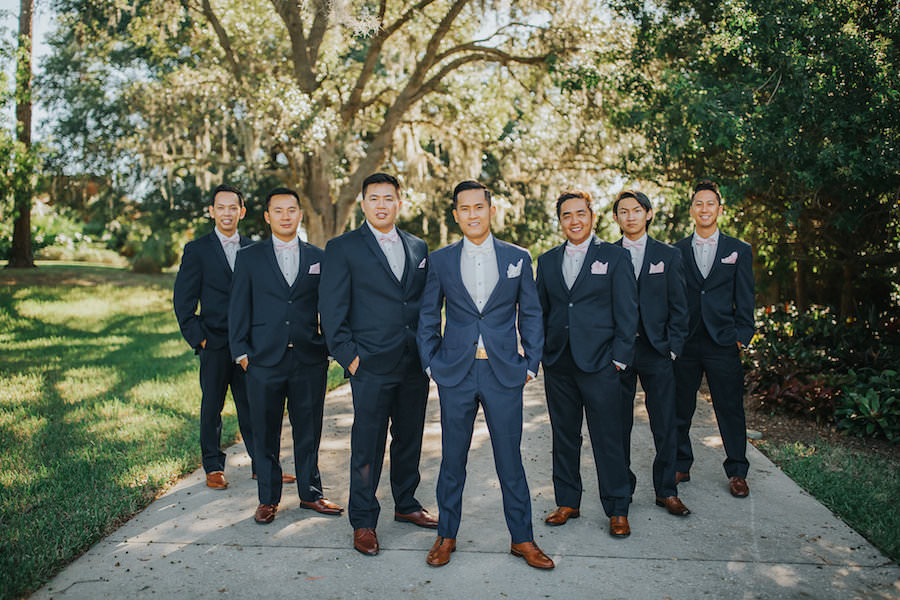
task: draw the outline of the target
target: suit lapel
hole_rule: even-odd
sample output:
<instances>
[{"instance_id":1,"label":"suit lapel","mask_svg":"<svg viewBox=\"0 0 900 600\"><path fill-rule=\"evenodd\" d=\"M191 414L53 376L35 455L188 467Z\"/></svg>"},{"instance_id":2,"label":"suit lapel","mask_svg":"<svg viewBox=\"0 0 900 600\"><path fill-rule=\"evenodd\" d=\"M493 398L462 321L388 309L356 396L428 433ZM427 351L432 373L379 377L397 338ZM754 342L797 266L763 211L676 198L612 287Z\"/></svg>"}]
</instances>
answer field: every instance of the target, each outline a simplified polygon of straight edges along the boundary
<instances>
[{"instance_id":1,"label":"suit lapel","mask_svg":"<svg viewBox=\"0 0 900 600\"><path fill-rule=\"evenodd\" d=\"M569 291L570 294L574 293L578 287L585 279L590 270L590 266L596 258L601 242L599 238L592 234L591 242L586 253L579 272L574 283ZM563 284L565 287L565 282L563 278ZM563 254L565 253L565 249L563 249Z\"/></svg>"},{"instance_id":2,"label":"suit lapel","mask_svg":"<svg viewBox=\"0 0 900 600\"><path fill-rule=\"evenodd\" d=\"M640 291L641 282L644 281L649 273L649 268L653 261L656 255L656 241L648 235L642 264L639 277L638 278L638 290Z\"/></svg>"},{"instance_id":3,"label":"suit lapel","mask_svg":"<svg viewBox=\"0 0 900 600\"><path fill-rule=\"evenodd\" d=\"M275 253L274 247L274 243L271 236L262 242L266 247L264 253L267 257L271 267L274 271L276 278L285 289L290 289L278 263Z\"/></svg>"},{"instance_id":4,"label":"suit lapel","mask_svg":"<svg viewBox=\"0 0 900 600\"><path fill-rule=\"evenodd\" d=\"M715 256L708 275L706 279L710 281L714 274L718 271L721 260L727 255L726 253L730 246L725 235L723 235L720 230L718 243L717 243Z\"/></svg>"},{"instance_id":5,"label":"suit lapel","mask_svg":"<svg viewBox=\"0 0 900 600\"><path fill-rule=\"evenodd\" d=\"M305 251L304 245L307 245L298 238L298 243L297 252L299 253L298 260L298 266L299 264L297 275L293 283L290 287L292 293L295 291L302 277L308 275L309 263L309 257L310 253Z\"/></svg>"},{"instance_id":6,"label":"suit lapel","mask_svg":"<svg viewBox=\"0 0 900 600\"><path fill-rule=\"evenodd\" d=\"M686 247L689 258L687 262L690 266L689 270L694 276L697 282L702 286L704 281L704 279L697 263L693 247L693 239L695 234L691 234L687 239Z\"/></svg>"},{"instance_id":7,"label":"suit lapel","mask_svg":"<svg viewBox=\"0 0 900 600\"><path fill-rule=\"evenodd\" d=\"M478 314L479 312L476 305L465 285L462 279L461 264L462 249L464 244L462 239L452 247L451 259L453 263L451 271L455 277L456 283L461 291L461 296L465 297L472 311Z\"/></svg>"},{"instance_id":8,"label":"suit lapel","mask_svg":"<svg viewBox=\"0 0 900 600\"><path fill-rule=\"evenodd\" d=\"M361 232L366 244L382 265L391 280L398 285L402 285L393 272L384 253L365 220L359 229Z\"/></svg>"},{"instance_id":9,"label":"suit lapel","mask_svg":"<svg viewBox=\"0 0 900 600\"><path fill-rule=\"evenodd\" d=\"M503 265L511 265L510 261L506 255L505 248L499 244L496 238L492 236L493 243L498 272L498 280L487 300L484 306L483 312L487 312L499 294L500 288L508 278L506 272L503 268ZM524 269L524 260L522 266Z\"/></svg>"},{"instance_id":10,"label":"suit lapel","mask_svg":"<svg viewBox=\"0 0 900 600\"><path fill-rule=\"evenodd\" d=\"M208 236L213 249L213 253L217 256L221 264L230 278L232 274L232 271L227 260L222 244L217 235L215 229L214 229Z\"/></svg>"},{"instance_id":11,"label":"suit lapel","mask_svg":"<svg viewBox=\"0 0 900 600\"><path fill-rule=\"evenodd\" d=\"M402 286L404 291L408 291L413 277L414 271L418 268L418 264L413 263L415 259L412 253L412 245L409 234L398 229L398 233L400 237L404 250L405 258L405 263L402 281Z\"/></svg>"}]
</instances>

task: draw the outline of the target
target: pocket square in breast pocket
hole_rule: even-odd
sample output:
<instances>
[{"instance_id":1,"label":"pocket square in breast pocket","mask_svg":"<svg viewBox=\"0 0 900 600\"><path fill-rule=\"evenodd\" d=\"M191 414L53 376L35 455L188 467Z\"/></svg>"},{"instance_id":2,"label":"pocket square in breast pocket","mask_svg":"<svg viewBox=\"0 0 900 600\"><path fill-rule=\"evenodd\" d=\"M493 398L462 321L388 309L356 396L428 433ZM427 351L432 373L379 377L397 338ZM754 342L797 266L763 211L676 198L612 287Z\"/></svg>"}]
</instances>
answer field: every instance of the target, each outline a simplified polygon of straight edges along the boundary
<instances>
[{"instance_id":1,"label":"pocket square in breast pocket","mask_svg":"<svg viewBox=\"0 0 900 600\"><path fill-rule=\"evenodd\" d=\"M591 275L606 275L608 268L608 262L602 262L595 260L591 265Z\"/></svg>"},{"instance_id":2,"label":"pocket square in breast pocket","mask_svg":"<svg viewBox=\"0 0 900 600\"><path fill-rule=\"evenodd\" d=\"M419 269L423 269L425 267L427 258L423 258L419 264L417 268Z\"/></svg>"},{"instance_id":3,"label":"pocket square in breast pocket","mask_svg":"<svg viewBox=\"0 0 900 600\"><path fill-rule=\"evenodd\" d=\"M664 273L665 269L665 265L663 261L661 261L655 264L654 265L651 261L648 274L660 274Z\"/></svg>"},{"instance_id":4,"label":"pocket square in breast pocket","mask_svg":"<svg viewBox=\"0 0 900 600\"><path fill-rule=\"evenodd\" d=\"M308 274L313 275L321 274L320 273L320 264L318 261L317 263L311 264L308 271Z\"/></svg>"},{"instance_id":5,"label":"pocket square in breast pocket","mask_svg":"<svg viewBox=\"0 0 900 600\"><path fill-rule=\"evenodd\" d=\"M738 257L738 253L735 251L729 255L720 261L724 264L735 264L737 261Z\"/></svg>"},{"instance_id":6,"label":"pocket square in breast pocket","mask_svg":"<svg viewBox=\"0 0 900 600\"><path fill-rule=\"evenodd\" d=\"M507 274L507 278L515 278L520 276L522 268L523 260L521 257L518 262L514 265L512 264L508 265Z\"/></svg>"}]
</instances>

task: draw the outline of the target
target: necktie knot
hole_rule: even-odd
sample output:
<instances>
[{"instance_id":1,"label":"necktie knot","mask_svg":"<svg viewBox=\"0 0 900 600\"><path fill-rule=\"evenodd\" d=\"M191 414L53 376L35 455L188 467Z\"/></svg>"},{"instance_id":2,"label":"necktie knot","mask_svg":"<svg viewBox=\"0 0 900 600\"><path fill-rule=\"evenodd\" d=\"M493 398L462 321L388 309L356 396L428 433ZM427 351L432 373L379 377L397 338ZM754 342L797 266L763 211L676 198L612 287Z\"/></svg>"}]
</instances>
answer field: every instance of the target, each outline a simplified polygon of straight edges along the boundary
<instances>
[{"instance_id":1,"label":"necktie knot","mask_svg":"<svg viewBox=\"0 0 900 600\"><path fill-rule=\"evenodd\" d=\"M587 246L574 246L570 244L566 244L566 254L571 257L573 257L586 254Z\"/></svg>"}]
</instances>

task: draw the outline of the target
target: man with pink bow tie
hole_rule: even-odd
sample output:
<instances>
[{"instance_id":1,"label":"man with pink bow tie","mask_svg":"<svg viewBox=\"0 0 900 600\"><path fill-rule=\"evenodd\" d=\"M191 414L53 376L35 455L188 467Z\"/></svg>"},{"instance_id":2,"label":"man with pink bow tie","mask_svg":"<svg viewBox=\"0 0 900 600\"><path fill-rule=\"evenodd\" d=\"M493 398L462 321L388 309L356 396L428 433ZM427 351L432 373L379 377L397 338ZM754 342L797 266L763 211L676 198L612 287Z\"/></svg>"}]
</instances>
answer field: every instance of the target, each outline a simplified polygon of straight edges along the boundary
<instances>
[{"instance_id":1,"label":"man with pink bow tie","mask_svg":"<svg viewBox=\"0 0 900 600\"><path fill-rule=\"evenodd\" d=\"M232 357L246 372L249 401L254 426L259 502L254 518L257 523L266 524L274 520L282 494L283 475L279 459L282 422L286 403L292 430L293 448L300 507L328 515L340 515L344 509L325 498L317 461L321 433L328 361L324 338L321 334L317 309L321 263L324 257L322 250L297 238L297 231L303 216L296 191L277 187L268 194L264 216L272 231L271 237L240 251L237 256L229 313L229 334Z\"/></svg>"},{"instance_id":2,"label":"man with pink bow tie","mask_svg":"<svg viewBox=\"0 0 900 600\"><path fill-rule=\"evenodd\" d=\"M722 200L718 187L714 182L706 180L695 185L691 201L690 213L695 223L695 233L674 244L681 251L685 266L689 321L687 341L675 364L677 441L676 478L678 482L689 481L693 457L689 432L696 405L696 395L705 373L725 452L724 468L729 481L729 491L735 497L742 498L750 495L746 479L749 463L746 457L746 428L743 401L744 374L740 356L741 349L749 344L754 334L754 281L752 269L752 250L749 244L721 233L717 226L717 219L723 213Z\"/></svg>"},{"instance_id":3,"label":"man with pink bow tie","mask_svg":"<svg viewBox=\"0 0 900 600\"><path fill-rule=\"evenodd\" d=\"M537 287L542 310L545 335L542 361L545 375L545 388L553 438L553 482L557 507L544 521L557 527L579 516L583 488L580 473L580 462L582 419L586 416L593 450L602 506L609 519L609 534L620 539L631 534L628 515L631 492L624 450L623 435L626 418L619 375L633 362L635 332L638 321L637 289L629 253L620 247L600 240L593 233L594 216L589 193L569 190L559 197L555 207L566 241L538 258Z\"/></svg>"},{"instance_id":4,"label":"man with pink bow tie","mask_svg":"<svg viewBox=\"0 0 900 600\"><path fill-rule=\"evenodd\" d=\"M256 473L253 432L247 397L244 373L232 362L228 342L228 309L235 258L239 249L251 244L251 240L237 233L238 225L246 211L241 190L229 185L220 185L213 192L208 211L215 224L212 232L188 243L185 247L174 287L173 299L174 309L183 337L199 357L201 397L200 414L200 446L207 487L224 490L228 485L224 473L226 456L221 447L222 413L226 394L230 386L235 406L240 430L251 460L252 473Z\"/></svg>"}]
</instances>

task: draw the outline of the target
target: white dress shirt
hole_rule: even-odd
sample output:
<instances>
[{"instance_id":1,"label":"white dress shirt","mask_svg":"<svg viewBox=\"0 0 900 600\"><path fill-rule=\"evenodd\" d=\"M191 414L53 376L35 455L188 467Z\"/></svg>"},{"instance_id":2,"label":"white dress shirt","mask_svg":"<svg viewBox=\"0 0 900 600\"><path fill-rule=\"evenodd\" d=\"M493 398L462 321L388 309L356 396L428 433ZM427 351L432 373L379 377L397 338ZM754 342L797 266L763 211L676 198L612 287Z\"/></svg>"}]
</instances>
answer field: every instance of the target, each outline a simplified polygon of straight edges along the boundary
<instances>
[{"instance_id":1,"label":"white dress shirt","mask_svg":"<svg viewBox=\"0 0 900 600\"><path fill-rule=\"evenodd\" d=\"M699 234L695 232L692 238L692 247L696 263L704 279L707 278L711 270L716 254L719 237L719 231L717 228L714 233L707 238L703 238Z\"/></svg>"},{"instance_id":2,"label":"white dress shirt","mask_svg":"<svg viewBox=\"0 0 900 600\"><path fill-rule=\"evenodd\" d=\"M626 237L623 237L623 248L627 249L630 253L634 271L635 278L638 279L643 265L647 242L648 237L646 233L636 241L632 241Z\"/></svg>"},{"instance_id":3,"label":"white dress shirt","mask_svg":"<svg viewBox=\"0 0 900 600\"><path fill-rule=\"evenodd\" d=\"M464 286L478 309L481 312L499 280L499 273L492 235L489 234L486 240L479 245L472 243L468 238L464 238L460 264L461 276ZM479 335L478 348L485 348L481 335Z\"/></svg>"},{"instance_id":4,"label":"white dress shirt","mask_svg":"<svg viewBox=\"0 0 900 600\"><path fill-rule=\"evenodd\" d=\"M299 269L299 261L298 240L295 238L289 242L283 242L273 235L272 237L276 258L282 273L288 285L292 285L297 277Z\"/></svg>"},{"instance_id":5,"label":"white dress shirt","mask_svg":"<svg viewBox=\"0 0 900 600\"><path fill-rule=\"evenodd\" d=\"M570 241L566 244L562 268L564 281L568 289L572 288L579 274L585 259L587 251L594 238L593 232L586 240L578 244L574 244Z\"/></svg>"},{"instance_id":6,"label":"white dress shirt","mask_svg":"<svg viewBox=\"0 0 900 600\"><path fill-rule=\"evenodd\" d=\"M366 221L367 225L374 236L385 256L391 269L398 281L402 281L403 274L405 266L405 252L403 244L395 227L387 234L382 233Z\"/></svg>"},{"instance_id":7,"label":"white dress shirt","mask_svg":"<svg viewBox=\"0 0 900 600\"><path fill-rule=\"evenodd\" d=\"M237 252L240 247L240 236L238 232L236 232L231 236L226 236L216 227L214 230L222 246L228 263L232 271L234 270L235 261Z\"/></svg>"}]
</instances>

